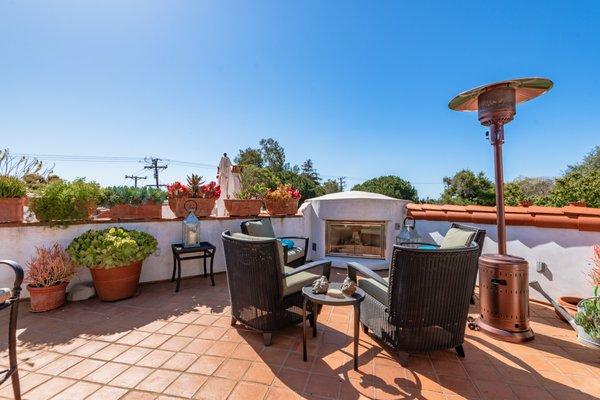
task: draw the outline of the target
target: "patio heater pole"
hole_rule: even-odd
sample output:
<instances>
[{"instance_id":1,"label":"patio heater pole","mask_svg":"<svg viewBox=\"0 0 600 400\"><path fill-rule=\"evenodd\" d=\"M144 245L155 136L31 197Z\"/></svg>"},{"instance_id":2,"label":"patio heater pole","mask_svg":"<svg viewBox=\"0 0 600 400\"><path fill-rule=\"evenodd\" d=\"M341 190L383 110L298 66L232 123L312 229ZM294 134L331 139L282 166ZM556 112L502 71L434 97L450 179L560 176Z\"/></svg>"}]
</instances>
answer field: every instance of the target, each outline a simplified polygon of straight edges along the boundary
<instances>
[{"instance_id":1,"label":"patio heater pole","mask_svg":"<svg viewBox=\"0 0 600 400\"><path fill-rule=\"evenodd\" d=\"M498 339L513 342L524 342L534 339L534 334L529 325L529 293L528 280L529 266L525 259L507 254L504 196L504 185L502 151L504 140L504 125L512 121L516 113L516 105L534 98L550 90L553 84L550 80L541 78L524 78L490 84L461 93L449 102L449 108L458 111L478 111L478 118L481 124L490 128L488 133L494 152L498 254L483 254L479 260L479 277L480 315L478 319L470 321L469 328L480 330Z\"/></svg>"}]
</instances>

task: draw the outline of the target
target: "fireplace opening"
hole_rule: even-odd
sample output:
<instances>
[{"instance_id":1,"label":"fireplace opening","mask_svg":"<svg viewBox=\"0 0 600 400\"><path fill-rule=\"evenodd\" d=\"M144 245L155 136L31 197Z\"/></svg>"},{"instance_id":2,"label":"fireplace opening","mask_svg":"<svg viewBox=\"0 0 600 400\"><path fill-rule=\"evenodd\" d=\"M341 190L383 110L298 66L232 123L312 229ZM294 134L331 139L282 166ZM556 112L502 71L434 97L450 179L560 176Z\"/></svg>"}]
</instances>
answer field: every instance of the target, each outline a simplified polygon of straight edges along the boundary
<instances>
[{"instance_id":1,"label":"fireplace opening","mask_svg":"<svg viewBox=\"0 0 600 400\"><path fill-rule=\"evenodd\" d=\"M326 222L326 255L331 256L341 256L370 258L385 259L385 252L386 222L345 221L336 221L330 220Z\"/></svg>"}]
</instances>

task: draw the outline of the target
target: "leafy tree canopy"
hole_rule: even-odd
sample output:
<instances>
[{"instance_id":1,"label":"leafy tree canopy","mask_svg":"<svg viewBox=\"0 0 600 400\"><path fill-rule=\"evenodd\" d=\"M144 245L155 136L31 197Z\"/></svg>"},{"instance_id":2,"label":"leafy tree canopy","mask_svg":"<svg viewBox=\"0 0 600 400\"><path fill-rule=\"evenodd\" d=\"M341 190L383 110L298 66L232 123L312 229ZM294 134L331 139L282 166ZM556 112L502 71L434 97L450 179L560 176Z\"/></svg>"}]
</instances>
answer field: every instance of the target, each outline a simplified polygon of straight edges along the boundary
<instances>
[{"instance_id":1,"label":"leafy tree canopy","mask_svg":"<svg viewBox=\"0 0 600 400\"><path fill-rule=\"evenodd\" d=\"M415 201L418 201L418 195L417 190L413 187L411 183L397 176L390 175L388 176L382 176L368 180L360 184L355 185L352 190L362 191L382 194L390 197Z\"/></svg>"},{"instance_id":2,"label":"leafy tree canopy","mask_svg":"<svg viewBox=\"0 0 600 400\"><path fill-rule=\"evenodd\" d=\"M337 192L341 192L341 189L339 185L338 181L331 179L327 179L322 185L325 194L335 193Z\"/></svg>"},{"instance_id":3,"label":"leafy tree canopy","mask_svg":"<svg viewBox=\"0 0 600 400\"><path fill-rule=\"evenodd\" d=\"M238 155L235 157L234 162L239 165L250 165L258 167L262 167L264 163L262 157L261 153L259 149L254 149L249 147L244 150L240 149Z\"/></svg>"},{"instance_id":4,"label":"leafy tree canopy","mask_svg":"<svg viewBox=\"0 0 600 400\"><path fill-rule=\"evenodd\" d=\"M271 138L261 139L259 143L261 148L260 149L260 153L265 166L270 169L277 171L283 170L286 164L285 161L285 152L283 148L275 139Z\"/></svg>"},{"instance_id":5,"label":"leafy tree canopy","mask_svg":"<svg viewBox=\"0 0 600 400\"><path fill-rule=\"evenodd\" d=\"M476 174L472 171L468 169L463 169L451 177L444 177L444 181L445 189L441 196L440 201L445 204L464 205L495 205L495 189L492 181L485 176L483 172Z\"/></svg>"}]
</instances>

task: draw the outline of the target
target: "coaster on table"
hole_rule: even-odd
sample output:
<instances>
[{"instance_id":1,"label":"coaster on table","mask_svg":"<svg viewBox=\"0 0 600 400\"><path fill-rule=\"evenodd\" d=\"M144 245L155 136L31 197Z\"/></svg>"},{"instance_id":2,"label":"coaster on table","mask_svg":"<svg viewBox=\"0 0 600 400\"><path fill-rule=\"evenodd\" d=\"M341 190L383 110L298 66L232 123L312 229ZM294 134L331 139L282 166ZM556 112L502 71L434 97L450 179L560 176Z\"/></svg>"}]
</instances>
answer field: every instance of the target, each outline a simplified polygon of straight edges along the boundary
<instances>
[{"instance_id":1,"label":"coaster on table","mask_svg":"<svg viewBox=\"0 0 600 400\"><path fill-rule=\"evenodd\" d=\"M332 297L339 298L344 298L345 296L342 292L342 291L338 289L332 288L327 291L327 295Z\"/></svg>"}]
</instances>

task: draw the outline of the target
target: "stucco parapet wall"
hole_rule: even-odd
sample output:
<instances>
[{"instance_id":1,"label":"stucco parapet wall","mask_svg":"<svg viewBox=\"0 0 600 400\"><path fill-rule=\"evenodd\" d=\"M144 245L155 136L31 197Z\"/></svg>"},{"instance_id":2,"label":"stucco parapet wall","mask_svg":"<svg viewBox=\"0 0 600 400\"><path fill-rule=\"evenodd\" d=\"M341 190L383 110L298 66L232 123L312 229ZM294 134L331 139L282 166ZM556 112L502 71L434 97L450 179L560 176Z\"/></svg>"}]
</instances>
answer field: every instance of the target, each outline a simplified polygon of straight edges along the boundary
<instances>
[{"instance_id":1,"label":"stucco parapet wall","mask_svg":"<svg viewBox=\"0 0 600 400\"><path fill-rule=\"evenodd\" d=\"M22 222L0 223L0 228L14 227L55 226L77 225L92 224L121 223L141 223L146 222L148 223L182 221L184 218L172 218L150 219L122 219L96 218L98 219L89 220L73 221L63 222L59 221L51 223L43 222ZM302 214L290 215L276 215L272 216L267 214L263 215L262 214L257 216L241 217L219 216L200 217L199 221L212 220L245 220L261 218L281 219L282 218L302 218Z\"/></svg>"},{"instance_id":2,"label":"stucco parapet wall","mask_svg":"<svg viewBox=\"0 0 600 400\"><path fill-rule=\"evenodd\" d=\"M506 206L506 225L531 226L549 228L576 229L582 231L589 231L600 232L600 209L579 206L553 207L532 206L528 207L516 207ZM482 224L496 224L496 207L484 206L465 206L409 203L407 206L408 214L416 219L456 222L468 222Z\"/></svg>"}]
</instances>

